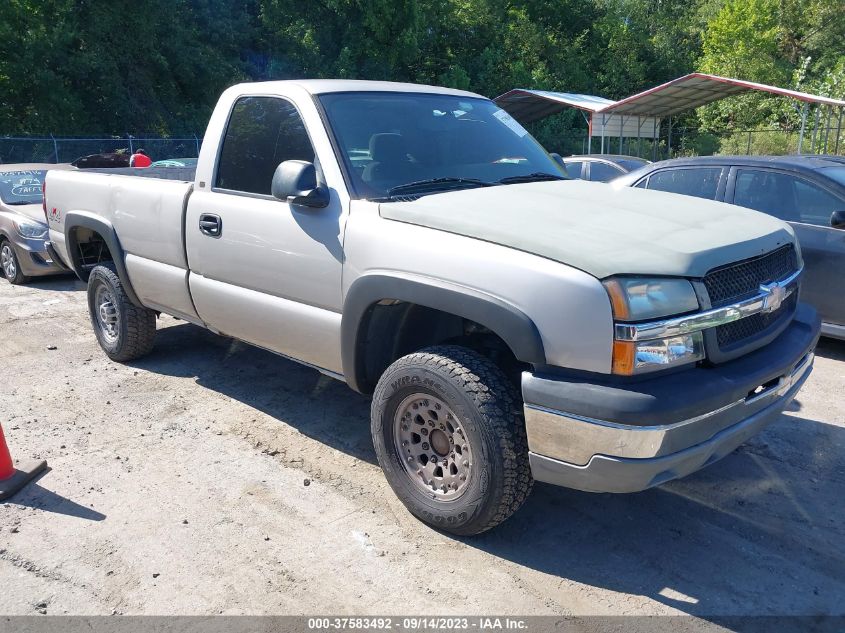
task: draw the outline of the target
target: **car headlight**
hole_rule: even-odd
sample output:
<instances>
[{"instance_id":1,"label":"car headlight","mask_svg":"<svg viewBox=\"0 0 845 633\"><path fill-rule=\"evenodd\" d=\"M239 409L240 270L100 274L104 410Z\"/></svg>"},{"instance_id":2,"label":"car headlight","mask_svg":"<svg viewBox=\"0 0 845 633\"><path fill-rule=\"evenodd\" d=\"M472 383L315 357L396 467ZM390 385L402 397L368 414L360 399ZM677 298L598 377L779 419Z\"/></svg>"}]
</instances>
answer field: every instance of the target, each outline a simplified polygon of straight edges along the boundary
<instances>
[{"instance_id":1,"label":"car headlight","mask_svg":"<svg viewBox=\"0 0 845 633\"><path fill-rule=\"evenodd\" d=\"M14 224L17 231L22 237L33 239L40 239L46 237L48 230L47 226L36 222L22 221L15 221Z\"/></svg>"},{"instance_id":2,"label":"car headlight","mask_svg":"<svg viewBox=\"0 0 845 633\"><path fill-rule=\"evenodd\" d=\"M638 321L677 315L699 309L699 305L695 292L690 282L685 279L671 278L632 278L618 277L603 282L610 297L615 320L624 321Z\"/></svg>"},{"instance_id":3,"label":"car headlight","mask_svg":"<svg viewBox=\"0 0 845 633\"><path fill-rule=\"evenodd\" d=\"M614 341L612 365L612 373L620 375L631 375L650 372L703 360L705 355L702 331L692 333L665 338L640 341Z\"/></svg>"},{"instance_id":4,"label":"car headlight","mask_svg":"<svg viewBox=\"0 0 845 633\"><path fill-rule=\"evenodd\" d=\"M639 322L684 314L699 309L699 303L691 283L685 279L669 278L631 278L619 277L603 282L610 299L615 322ZM663 338L632 341L615 340L613 346L612 373L620 375L634 375L699 361L705 358L703 335L699 332Z\"/></svg>"}]
</instances>

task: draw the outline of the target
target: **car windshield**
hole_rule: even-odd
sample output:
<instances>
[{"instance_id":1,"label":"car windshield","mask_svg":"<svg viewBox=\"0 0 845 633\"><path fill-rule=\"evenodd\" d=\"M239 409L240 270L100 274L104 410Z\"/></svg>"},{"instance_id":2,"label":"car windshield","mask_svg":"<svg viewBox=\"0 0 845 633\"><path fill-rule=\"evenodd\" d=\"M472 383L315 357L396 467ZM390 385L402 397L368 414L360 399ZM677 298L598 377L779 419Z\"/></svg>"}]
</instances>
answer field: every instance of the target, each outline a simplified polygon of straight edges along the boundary
<instances>
[{"instance_id":1,"label":"car windshield","mask_svg":"<svg viewBox=\"0 0 845 633\"><path fill-rule=\"evenodd\" d=\"M42 183L47 170L21 170L19 171L0 171L0 197L3 203L11 205L40 204L42 199Z\"/></svg>"},{"instance_id":2,"label":"car windshield","mask_svg":"<svg viewBox=\"0 0 845 633\"><path fill-rule=\"evenodd\" d=\"M320 98L358 197L381 199L404 195L420 195L458 188L567 178L562 169L528 132L513 118L489 100L459 96L413 93L366 92L324 94Z\"/></svg>"}]
</instances>

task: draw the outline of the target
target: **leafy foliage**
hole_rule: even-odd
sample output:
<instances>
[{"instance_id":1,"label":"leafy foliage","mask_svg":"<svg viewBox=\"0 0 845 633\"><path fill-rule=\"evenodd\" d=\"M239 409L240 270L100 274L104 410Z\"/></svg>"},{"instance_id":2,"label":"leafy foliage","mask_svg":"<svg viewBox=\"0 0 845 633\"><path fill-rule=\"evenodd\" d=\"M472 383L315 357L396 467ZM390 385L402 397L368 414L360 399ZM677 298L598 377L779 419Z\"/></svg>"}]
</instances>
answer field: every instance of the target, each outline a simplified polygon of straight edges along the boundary
<instances>
[{"instance_id":1,"label":"leafy foliage","mask_svg":"<svg viewBox=\"0 0 845 633\"><path fill-rule=\"evenodd\" d=\"M845 15L841 0L308 0L109 0L4 0L0 5L0 134L75 134L145 132L168 135L202 131L218 95L228 85L247 80L331 77L396 80L454 86L494 96L516 86L584 93L620 98L688 72L698 70L842 96L845 91ZM744 130L758 125L794 131L801 117L789 101L757 95L746 95L716 103L686 118L687 125ZM585 126L578 113L568 113L533 127L540 139L570 151L582 150L564 139Z\"/></svg>"}]
</instances>

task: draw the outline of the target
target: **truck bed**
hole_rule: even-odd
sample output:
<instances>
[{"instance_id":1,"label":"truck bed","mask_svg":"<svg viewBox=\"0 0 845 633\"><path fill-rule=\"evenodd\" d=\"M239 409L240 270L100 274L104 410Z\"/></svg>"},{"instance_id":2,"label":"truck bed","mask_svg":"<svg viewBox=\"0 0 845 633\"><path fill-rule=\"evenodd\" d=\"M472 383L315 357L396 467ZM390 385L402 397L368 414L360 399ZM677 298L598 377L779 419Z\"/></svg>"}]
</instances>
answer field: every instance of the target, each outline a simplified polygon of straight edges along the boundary
<instances>
[{"instance_id":1,"label":"truck bed","mask_svg":"<svg viewBox=\"0 0 845 633\"><path fill-rule=\"evenodd\" d=\"M153 304L172 305L183 309L186 316L195 318L186 286L188 264L183 241L185 215L188 198L193 188L193 168L117 168L50 172L47 178L46 195L50 240L64 261L71 262L65 229L68 218L76 215L104 223L102 230L113 231L118 235L127 270L139 297ZM78 255L86 267L93 265L89 252L78 246ZM77 240L82 244L89 236L83 231Z\"/></svg>"},{"instance_id":2,"label":"truck bed","mask_svg":"<svg viewBox=\"0 0 845 633\"><path fill-rule=\"evenodd\" d=\"M196 166L190 167L161 167L139 168L96 168L81 170L87 173L92 172L113 175L131 176L145 178L153 178L165 180L172 180L186 182L193 182L195 178Z\"/></svg>"}]
</instances>

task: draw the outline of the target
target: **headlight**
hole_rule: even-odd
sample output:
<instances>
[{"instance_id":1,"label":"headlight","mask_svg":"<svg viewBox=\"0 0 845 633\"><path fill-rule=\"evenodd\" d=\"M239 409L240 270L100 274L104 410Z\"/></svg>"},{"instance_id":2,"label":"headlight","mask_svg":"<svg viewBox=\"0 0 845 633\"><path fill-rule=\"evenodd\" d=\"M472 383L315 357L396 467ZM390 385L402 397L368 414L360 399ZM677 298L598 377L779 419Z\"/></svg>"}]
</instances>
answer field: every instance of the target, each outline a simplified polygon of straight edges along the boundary
<instances>
[{"instance_id":1,"label":"headlight","mask_svg":"<svg viewBox=\"0 0 845 633\"><path fill-rule=\"evenodd\" d=\"M610 299L615 322L637 322L674 316L698 310L699 304L694 290L690 282L684 279L660 278L628 278L620 277L603 282ZM612 373L620 375L630 375L649 372L694 362L705 358L703 336L700 332L664 338L636 341L615 340L613 346Z\"/></svg>"},{"instance_id":2,"label":"headlight","mask_svg":"<svg viewBox=\"0 0 845 633\"><path fill-rule=\"evenodd\" d=\"M603 282L610 297L615 320L624 321L638 321L679 314L696 310L700 307L691 283L684 279L660 278L628 278L620 277Z\"/></svg>"},{"instance_id":3,"label":"headlight","mask_svg":"<svg viewBox=\"0 0 845 633\"><path fill-rule=\"evenodd\" d=\"M705 359L703 336L701 332L694 333L666 338L641 341L614 341L613 353L612 372L619 375L630 375L654 371Z\"/></svg>"},{"instance_id":4,"label":"headlight","mask_svg":"<svg viewBox=\"0 0 845 633\"><path fill-rule=\"evenodd\" d=\"M40 239L46 237L48 231L48 227L40 223L25 221L16 221L14 222L17 232L23 237L31 239Z\"/></svg>"}]
</instances>

